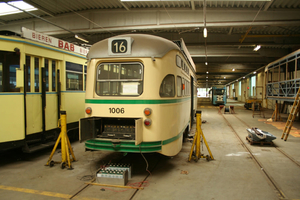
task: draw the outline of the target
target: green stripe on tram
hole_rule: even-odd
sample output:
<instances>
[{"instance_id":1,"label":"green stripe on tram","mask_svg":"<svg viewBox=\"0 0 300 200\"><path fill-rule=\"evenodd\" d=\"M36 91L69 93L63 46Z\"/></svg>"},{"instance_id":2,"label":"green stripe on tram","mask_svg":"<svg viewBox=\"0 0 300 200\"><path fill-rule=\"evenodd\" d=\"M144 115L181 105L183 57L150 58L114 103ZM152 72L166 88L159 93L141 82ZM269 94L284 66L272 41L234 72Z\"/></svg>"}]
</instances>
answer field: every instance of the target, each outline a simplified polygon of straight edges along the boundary
<instances>
[{"instance_id":1,"label":"green stripe on tram","mask_svg":"<svg viewBox=\"0 0 300 200\"><path fill-rule=\"evenodd\" d=\"M116 100L98 99L87 99L86 98L85 103L96 104L165 104L178 103L183 102L191 99L190 98L189 96L188 98L174 99L168 99L150 100Z\"/></svg>"}]
</instances>

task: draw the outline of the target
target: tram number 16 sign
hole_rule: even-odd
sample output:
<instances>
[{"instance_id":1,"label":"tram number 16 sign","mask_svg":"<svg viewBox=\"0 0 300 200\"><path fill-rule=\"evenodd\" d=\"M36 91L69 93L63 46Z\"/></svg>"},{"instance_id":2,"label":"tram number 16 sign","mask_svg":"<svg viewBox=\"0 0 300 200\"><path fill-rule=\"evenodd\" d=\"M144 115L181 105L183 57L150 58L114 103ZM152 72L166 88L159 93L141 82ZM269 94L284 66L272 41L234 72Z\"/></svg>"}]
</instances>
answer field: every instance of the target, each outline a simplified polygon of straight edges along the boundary
<instances>
[{"instance_id":1,"label":"tram number 16 sign","mask_svg":"<svg viewBox=\"0 0 300 200\"><path fill-rule=\"evenodd\" d=\"M108 45L108 50L109 55L130 55L131 53L131 46L132 42L130 37L125 37L121 38L109 38Z\"/></svg>"}]
</instances>

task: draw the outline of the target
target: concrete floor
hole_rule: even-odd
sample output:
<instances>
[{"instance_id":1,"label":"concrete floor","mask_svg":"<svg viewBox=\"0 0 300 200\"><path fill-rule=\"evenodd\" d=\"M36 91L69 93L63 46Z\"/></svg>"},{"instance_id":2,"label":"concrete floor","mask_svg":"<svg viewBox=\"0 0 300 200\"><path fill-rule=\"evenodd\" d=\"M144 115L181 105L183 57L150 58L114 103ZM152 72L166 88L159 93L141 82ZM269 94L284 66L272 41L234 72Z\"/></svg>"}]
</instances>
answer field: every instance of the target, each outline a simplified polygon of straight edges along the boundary
<instances>
[{"instance_id":1,"label":"concrete floor","mask_svg":"<svg viewBox=\"0 0 300 200\"><path fill-rule=\"evenodd\" d=\"M16 150L0 154L0 199L7 200L20 199L24 200L35 199L39 200L50 199L83 199L87 200L98 199L132 199L136 200L143 199L212 199L216 200L239 199L300 199L300 145L300 137L289 136L286 142L280 139L282 132L278 127L280 122L269 123L264 120L272 117L272 110L265 111L266 118L256 115L252 118L252 111L243 108L243 104L232 100L226 105L234 105L236 114L218 114L218 107L214 107L204 99L199 99L198 109L202 111L202 120L208 121L201 126L215 160L207 162L204 158L197 161L187 162L191 146L190 142L184 143L182 150L176 157L166 157L159 154L144 154L149 165L148 168L151 172L151 176L146 170L147 164L141 154L131 154L125 155L121 153L107 152L85 152L83 143L75 142L71 143L78 161L72 163L74 170L60 169L59 164L51 168L45 166L51 152L50 149L31 154L23 154ZM139 190L103 187L99 186L91 186L85 187L100 166L106 163L118 161L125 163L129 163L133 165L132 179L128 180L130 184L142 182L149 174L144 190ZM278 138L274 142L276 147L267 145L262 146L249 144L246 140L247 132L245 128L249 128L246 124L270 132ZM237 133L257 159L260 165L258 165L233 132ZM54 156L53 160L57 161L61 160L59 149ZM283 151L296 161L296 164L278 151ZM300 131L300 121L295 121L294 127ZM207 152L205 147L201 150L206 156ZM288 115L282 116L284 122ZM72 198L81 188L83 190ZM271 179L266 178L265 171ZM237 119L243 120L246 125ZM188 172L182 174L182 170Z\"/></svg>"}]
</instances>

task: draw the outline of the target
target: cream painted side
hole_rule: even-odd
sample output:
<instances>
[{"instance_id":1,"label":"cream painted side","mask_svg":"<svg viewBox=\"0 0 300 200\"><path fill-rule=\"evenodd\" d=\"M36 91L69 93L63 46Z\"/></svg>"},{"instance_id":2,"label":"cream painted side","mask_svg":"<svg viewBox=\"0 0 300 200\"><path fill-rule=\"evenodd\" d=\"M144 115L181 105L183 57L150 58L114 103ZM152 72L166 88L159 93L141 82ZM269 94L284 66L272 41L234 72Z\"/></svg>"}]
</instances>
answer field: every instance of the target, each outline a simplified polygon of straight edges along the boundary
<instances>
[{"instance_id":1,"label":"cream painted side","mask_svg":"<svg viewBox=\"0 0 300 200\"><path fill-rule=\"evenodd\" d=\"M84 117L85 109L84 98L85 94L86 93L78 91L80 92L73 91L75 92L63 92L62 95L62 100L61 98L62 103L61 110L65 110L67 114L67 123L77 122L82 118Z\"/></svg>"},{"instance_id":2,"label":"cream painted side","mask_svg":"<svg viewBox=\"0 0 300 200\"><path fill-rule=\"evenodd\" d=\"M27 113L27 133L28 135L42 131L42 103L41 94L28 94L26 97L26 101L27 107L26 105Z\"/></svg>"},{"instance_id":3,"label":"cream painted side","mask_svg":"<svg viewBox=\"0 0 300 200\"><path fill-rule=\"evenodd\" d=\"M20 49L21 53L20 62L20 68L22 69L25 62L25 55L31 56L31 72L34 72L34 57L38 57L40 61L39 68L44 67L45 58L57 61L57 68L60 69L61 74L62 92L65 88L65 62L68 61L84 65L87 60L83 57L67 54L71 52L60 50L60 49L24 39L20 39L13 37L0 36L0 45L1 51L9 51L13 52L16 47ZM11 141L23 139L25 135L24 128L24 105L23 95L12 95L12 93L3 93L0 97L1 102L0 109L5 117L0 123L0 142ZM31 91L27 93L26 99L27 119L27 135L43 131L42 130L41 95L40 93L34 93L34 73L31 73L30 79L31 83ZM62 107L67 109L70 113L68 122L72 122L77 121L84 116L84 91L78 91L81 93L77 95L71 94L66 94L61 96L66 101L62 101ZM57 127L57 105L56 94L46 94L46 130L52 129ZM49 82L51 84L52 77L50 75ZM49 74L51 74L51 68L49 65ZM52 92L52 87L50 87L48 91ZM23 88L21 88L21 92L23 92Z\"/></svg>"},{"instance_id":4,"label":"cream painted side","mask_svg":"<svg viewBox=\"0 0 300 200\"><path fill-rule=\"evenodd\" d=\"M177 140L173 142L162 146L162 151L164 155L169 156L173 156L177 155L180 151L182 147L182 135L181 137L177 139Z\"/></svg>"},{"instance_id":5,"label":"cream painted side","mask_svg":"<svg viewBox=\"0 0 300 200\"><path fill-rule=\"evenodd\" d=\"M57 109L57 95L55 94L46 94L46 115L46 130L50 130L56 128L57 128L58 124Z\"/></svg>"},{"instance_id":6,"label":"cream painted side","mask_svg":"<svg viewBox=\"0 0 300 200\"><path fill-rule=\"evenodd\" d=\"M2 118L0 121L0 142L4 142L16 140L20 140L24 139L25 135L24 130L24 111L23 106L24 104L23 95L0 95L1 101L0 107Z\"/></svg>"},{"instance_id":7,"label":"cream painted side","mask_svg":"<svg viewBox=\"0 0 300 200\"><path fill-rule=\"evenodd\" d=\"M159 95L159 91L160 85L165 76L169 74L175 74L175 91L177 87L177 76L181 76L188 80L191 78L184 73L183 73L181 69L176 66L176 55L180 54L175 50L170 52L162 58L156 58L153 62L151 58L147 58L139 59L141 58L119 59L115 58L114 60L107 59L99 60L93 60L88 64L87 82L86 99L104 99L111 100L109 99L126 100L155 100L180 99L183 97L161 98ZM187 97L184 102L168 104L86 104L86 107L92 107L92 115L85 117L96 116L104 117L139 118L145 119L151 117L152 125L143 129L143 141L161 141L169 139L178 135L188 123L190 119L190 113L191 99ZM125 97L99 96L95 93L94 89L96 73L96 69L100 62L139 62L143 64L144 68L144 90L141 96L135 97ZM182 137L173 142L164 146L163 149L162 154L169 155L175 155L181 150ZM109 108L124 108L125 112L124 114L113 114L109 113ZM148 107L154 112L148 117L143 114L143 110Z\"/></svg>"}]
</instances>

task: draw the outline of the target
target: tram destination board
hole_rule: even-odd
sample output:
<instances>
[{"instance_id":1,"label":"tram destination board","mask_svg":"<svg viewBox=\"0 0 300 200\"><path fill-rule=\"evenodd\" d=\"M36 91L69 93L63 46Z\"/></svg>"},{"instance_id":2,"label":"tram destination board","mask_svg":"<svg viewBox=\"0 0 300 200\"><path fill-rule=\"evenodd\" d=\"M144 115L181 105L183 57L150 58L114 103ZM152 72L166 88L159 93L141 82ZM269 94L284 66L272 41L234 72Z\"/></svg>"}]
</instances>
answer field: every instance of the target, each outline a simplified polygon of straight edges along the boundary
<instances>
[{"instance_id":1,"label":"tram destination board","mask_svg":"<svg viewBox=\"0 0 300 200\"><path fill-rule=\"evenodd\" d=\"M131 37L122 37L118 38L110 38L108 41L108 54L111 55L117 56L120 55L130 55L131 53L131 47L132 41Z\"/></svg>"}]
</instances>

